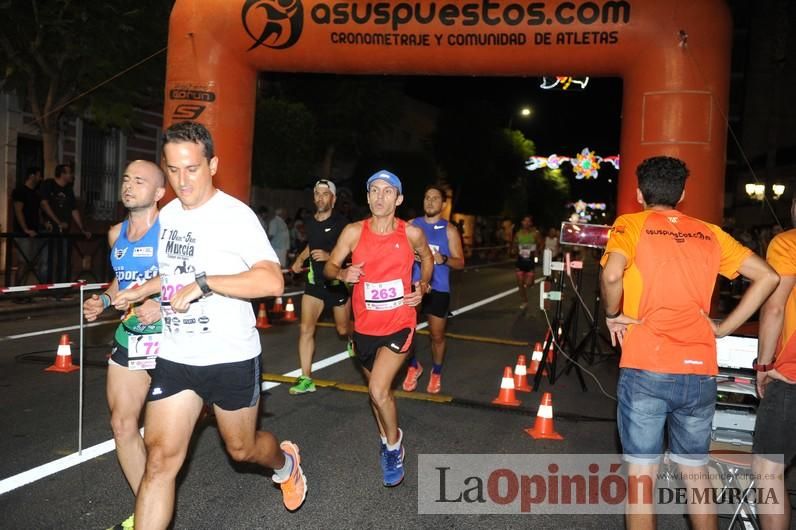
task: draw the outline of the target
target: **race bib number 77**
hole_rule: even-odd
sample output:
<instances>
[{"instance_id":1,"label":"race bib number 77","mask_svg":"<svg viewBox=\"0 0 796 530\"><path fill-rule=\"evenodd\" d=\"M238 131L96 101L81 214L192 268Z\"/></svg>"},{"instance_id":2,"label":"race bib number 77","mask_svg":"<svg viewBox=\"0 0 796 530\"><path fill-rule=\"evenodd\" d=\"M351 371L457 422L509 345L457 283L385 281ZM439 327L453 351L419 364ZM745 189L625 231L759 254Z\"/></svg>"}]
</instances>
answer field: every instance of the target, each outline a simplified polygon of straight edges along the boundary
<instances>
[{"instance_id":1,"label":"race bib number 77","mask_svg":"<svg viewBox=\"0 0 796 530\"><path fill-rule=\"evenodd\" d=\"M154 369L156 365L156 360L159 352L162 333L156 333L144 335L128 335L128 370L145 370Z\"/></svg>"}]
</instances>

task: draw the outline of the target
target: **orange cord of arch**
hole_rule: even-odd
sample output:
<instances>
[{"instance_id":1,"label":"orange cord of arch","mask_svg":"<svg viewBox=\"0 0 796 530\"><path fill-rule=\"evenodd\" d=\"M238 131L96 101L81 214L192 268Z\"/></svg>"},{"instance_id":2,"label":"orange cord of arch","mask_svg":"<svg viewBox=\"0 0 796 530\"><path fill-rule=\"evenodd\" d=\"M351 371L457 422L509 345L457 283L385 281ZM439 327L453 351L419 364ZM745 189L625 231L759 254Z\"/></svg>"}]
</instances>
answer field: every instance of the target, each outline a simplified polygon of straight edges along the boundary
<instances>
[{"instance_id":1,"label":"orange cord of arch","mask_svg":"<svg viewBox=\"0 0 796 530\"><path fill-rule=\"evenodd\" d=\"M216 185L247 202L249 197L257 71L334 72L344 74L395 74L522 76L566 73L574 75L619 76L623 79L623 102L620 152L622 157L617 200L619 214L637 210L635 168L644 158L663 154L684 159L691 170L682 210L712 222L720 222L722 215L731 29L729 11L722 0L691 0L687 2L662 2L658 0L623 0L522 2L507 0L416 0L409 2L374 0L176 0L170 19L164 117L166 126L176 121L197 120L211 129L220 161Z\"/></svg>"}]
</instances>

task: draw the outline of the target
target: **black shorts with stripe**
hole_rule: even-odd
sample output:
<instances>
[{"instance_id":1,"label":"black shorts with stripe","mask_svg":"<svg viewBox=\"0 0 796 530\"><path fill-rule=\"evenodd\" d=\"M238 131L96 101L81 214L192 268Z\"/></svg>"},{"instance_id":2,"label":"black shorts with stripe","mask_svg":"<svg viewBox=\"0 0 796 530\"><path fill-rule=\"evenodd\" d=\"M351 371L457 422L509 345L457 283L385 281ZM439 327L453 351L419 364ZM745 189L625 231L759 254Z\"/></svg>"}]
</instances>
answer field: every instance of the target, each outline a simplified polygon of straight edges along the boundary
<instances>
[{"instance_id":1,"label":"black shorts with stripe","mask_svg":"<svg viewBox=\"0 0 796 530\"><path fill-rule=\"evenodd\" d=\"M376 336L359 333L355 331L353 334L353 340L356 354L363 366L369 370L372 370L375 359L379 349L385 347L398 354L406 354L412 349L415 332L415 328L405 328L394 333L384 336Z\"/></svg>"}]
</instances>

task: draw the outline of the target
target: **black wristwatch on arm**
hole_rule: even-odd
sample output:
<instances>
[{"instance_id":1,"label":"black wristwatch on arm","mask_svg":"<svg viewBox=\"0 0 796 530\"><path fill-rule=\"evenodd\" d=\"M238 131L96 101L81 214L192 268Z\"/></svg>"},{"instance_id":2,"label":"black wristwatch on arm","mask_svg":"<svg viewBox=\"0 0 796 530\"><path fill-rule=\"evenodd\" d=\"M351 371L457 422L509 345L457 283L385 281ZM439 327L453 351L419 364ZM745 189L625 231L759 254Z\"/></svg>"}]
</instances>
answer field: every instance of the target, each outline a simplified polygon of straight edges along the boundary
<instances>
[{"instance_id":1,"label":"black wristwatch on arm","mask_svg":"<svg viewBox=\"0 0 796 530\"><path fill-rule=\"evenodd\" d=\"M200 288L203 297L210 295L212 291L208 285L205 272L195 273L195 281Z\"/></svg>"}]
</instances>

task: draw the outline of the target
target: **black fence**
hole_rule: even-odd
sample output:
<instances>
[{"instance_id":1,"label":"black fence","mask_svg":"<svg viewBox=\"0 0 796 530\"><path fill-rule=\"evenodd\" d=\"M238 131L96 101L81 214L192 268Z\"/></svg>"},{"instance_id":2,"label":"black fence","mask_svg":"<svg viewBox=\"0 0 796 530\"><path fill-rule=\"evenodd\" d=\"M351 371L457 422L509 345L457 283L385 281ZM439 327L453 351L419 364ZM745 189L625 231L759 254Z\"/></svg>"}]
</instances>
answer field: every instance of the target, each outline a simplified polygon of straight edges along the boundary
<instances>
[{"instance_id":1,"label":"black fence","mask_svg":"<svg viewBox=\"0 0 796 530\"><path fill-rule=\"evenodd\" d=\"M106 234L94 234L88 239L81 234L43 234L32 238L20 233L0 233L5 251L5 268L4 283L5 287L25 285L71 282L82 280L90 282L104 282L110 279L112 273L109 262L109 251Z\"/></svg>"}]
</instances>

